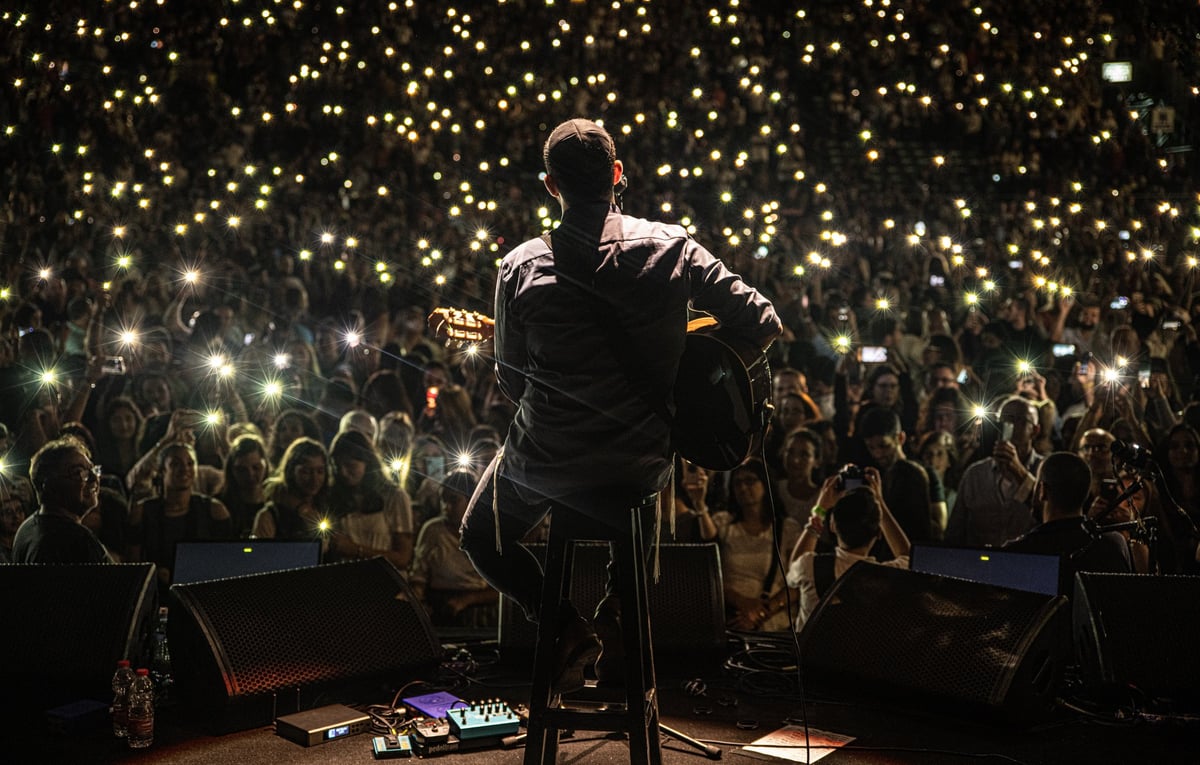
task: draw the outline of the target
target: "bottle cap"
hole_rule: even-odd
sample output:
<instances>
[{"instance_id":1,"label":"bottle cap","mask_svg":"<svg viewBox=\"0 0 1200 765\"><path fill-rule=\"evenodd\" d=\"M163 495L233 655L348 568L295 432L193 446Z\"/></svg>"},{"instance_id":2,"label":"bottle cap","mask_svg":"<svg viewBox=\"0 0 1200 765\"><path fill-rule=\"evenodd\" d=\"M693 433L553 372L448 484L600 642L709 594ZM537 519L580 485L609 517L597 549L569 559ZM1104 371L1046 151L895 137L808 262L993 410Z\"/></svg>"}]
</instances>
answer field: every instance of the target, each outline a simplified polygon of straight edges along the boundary
<instances>
[{"instance_id":1,"label":"bottle cap","mask_svg":"<svg viewBox=\"0 0 1200 765\"><path fill-rule=\"evenodd\" d=\"M138 668L135 673L139 676L148 676L150 671L146 668Z\"/></svg>"},{"instance_id":2,"label":"bottle cap","mask_svg":"<svg viewBox=\"0 0 1200 765\"><path fill-rule=\"evenodd\" d=\"M126 668L131 666L130 660L123 659L118 661L117 668Z\"/></svg>"}]
</instances>

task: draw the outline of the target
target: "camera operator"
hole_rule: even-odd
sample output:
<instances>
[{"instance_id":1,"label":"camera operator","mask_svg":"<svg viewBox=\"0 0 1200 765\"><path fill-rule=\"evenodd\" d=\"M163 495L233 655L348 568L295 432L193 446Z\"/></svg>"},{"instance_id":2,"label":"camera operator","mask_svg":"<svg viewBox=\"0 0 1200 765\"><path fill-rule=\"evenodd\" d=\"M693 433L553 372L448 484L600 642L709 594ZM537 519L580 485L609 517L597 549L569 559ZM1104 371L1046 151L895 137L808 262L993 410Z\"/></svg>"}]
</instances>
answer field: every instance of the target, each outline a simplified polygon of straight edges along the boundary
<instances>
[{"instance_id":1,"label":"camera operator","mask_svg":"<svg viewBox=\"0 0 1200 765\"><path fill-rule=\"evenodd\" d=\"M1120 532L1099 532L1085 519L1083 509L1089 494L1091 482L1091 469L1083 458L1071 452L1056 452L1046 457L1040 466L1033 494L1033 504L1040 512L1041 523L1020 537L1004 544L1005 549L1020 552L1062 555L1063 563L1060 573L1060 594L1071 594L1075 573L1079 571L1094 572L1127 573L1132 571L1129 546Z\"/></svg>"},{"instance_id":2,"label":"camera operator","mask_svg":"<svg viewBox=\"0 0 1200 765\"><path fill-rule=\"evenodd\" d=\"M806 527L793 548L786 577L787 586L800 589L800 604L795 626L798 631L835 580L859 562L905 568L909 566L910 542L884 501L882 478L875 468L854 469L826 478ZM824 532L826 514L829 528L838 543L833 553L816 553L818 540ZM879 561L870 554L880 539L894 558L885 562ZM847 484L847 477L862 484L850 488Z\"/></svg>"}]
</instances>

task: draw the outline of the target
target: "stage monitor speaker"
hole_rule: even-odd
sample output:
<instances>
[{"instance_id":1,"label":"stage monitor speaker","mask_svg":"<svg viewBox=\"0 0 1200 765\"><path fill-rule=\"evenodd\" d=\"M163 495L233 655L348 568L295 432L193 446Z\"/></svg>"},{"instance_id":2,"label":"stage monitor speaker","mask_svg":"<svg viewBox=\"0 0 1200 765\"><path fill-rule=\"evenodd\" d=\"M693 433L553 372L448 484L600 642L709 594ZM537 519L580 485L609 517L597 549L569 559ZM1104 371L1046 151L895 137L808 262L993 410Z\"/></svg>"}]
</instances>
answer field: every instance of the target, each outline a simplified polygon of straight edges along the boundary
<instances>
[{"instance_id":1,"label":"stage monitor speaker","mask_svg":"<svg viewBox=\"0 0 1200 765\"><path fill-rule=\"evenodd\" d=\"M799 640L804 671L819 683L833 680L832 689L850 688L876 697L887 695L910 701L916 696L930 703L990 713L1019 723L1040 718L1050 711L1065 662L1067 599L861 562L839 578L803 627Z\"/></svg>"},{"instance_id":2,"label":"stage monitor speaker","mask_svg":"<svg viewBox=\"0 0 1200 765\"><path fill-rule=\"evenodd\" d=\"M276 716L327 703L361 701L357 696L394 690L435 667L442 653L425 610L413 596L402 574L384 558L172 586L175 602L167 625L177 694L192 711L199 713L215 733L271 724Z\"/></svg>"},{"instance_id":3,"label":"stage monitor speaker","mask_svg":"<svg viewBox=\"0 0 1200 765\"><path fill-rule=\"evenodd\" d=\"M1166 697L1195 704L1200 696L1200 577L1080 572L1076 574L1073 602L1073 631L1076 653L1084 682L1093 689L1123 689L1131 686L1150 697Z\"/></svg>"},{"instance_id":4,"label":"stage monitor speaker","mask_svg":"<svg viewBox=\"0 0 1200 765\"><path fill-rule=\"evenodd\" d=\"M0 565L0 650L5 658L0 664L0 687L9 703L19 700L20 711L31 713L81 699L111 700L111 682L118 660L125 659L144 665L144 650L156 605L155 565L148 563L114 564Z\"/></svg>"},{"instance_id":5,"label":"stage monitor speaker","mask_svg":"<svg viewBox=\"0 0 1200 765\"><path fill-rule=\"evenodd\" d=\"M659 548L661 577L657 583L648 576L648 594L652 637L656 660L662 669L720 661L726 656L725 616L719 550L716 544L663 543ZM608 544L603 542L575 543L571 593L571 600L579 612L589 618L604 595L607 578ZM526 661L532 657L536 635L536 625L528 621L519 607L507 598L501 598L499 628L500 651L506 661ZM539 560L544 561L546 545L541 543L527 545Z\"/></svg>"}]
</instances>

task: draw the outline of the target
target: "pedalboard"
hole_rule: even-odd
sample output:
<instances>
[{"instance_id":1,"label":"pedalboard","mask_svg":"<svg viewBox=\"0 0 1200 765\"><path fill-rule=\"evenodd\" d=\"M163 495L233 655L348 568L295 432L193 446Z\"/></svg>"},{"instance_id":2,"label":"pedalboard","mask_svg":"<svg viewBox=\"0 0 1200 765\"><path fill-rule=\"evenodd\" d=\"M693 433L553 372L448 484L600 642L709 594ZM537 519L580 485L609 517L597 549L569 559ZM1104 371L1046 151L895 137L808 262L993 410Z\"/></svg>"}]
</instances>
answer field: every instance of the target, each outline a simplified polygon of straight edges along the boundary
<instances>
[{"instance_id":1,"label":"pedalboard","mask_svg":"<svg viewBox=\"0 0 1200 765\"><path fill-rule=\"evenodd\" d=\"M424 758L500 747L502 743L502 737L489 737L465 740L461 740L452 735L437 743L423 741L419 736L415 736L412 741L414 753L419 757Z\"/></svg>"}]
</instances>

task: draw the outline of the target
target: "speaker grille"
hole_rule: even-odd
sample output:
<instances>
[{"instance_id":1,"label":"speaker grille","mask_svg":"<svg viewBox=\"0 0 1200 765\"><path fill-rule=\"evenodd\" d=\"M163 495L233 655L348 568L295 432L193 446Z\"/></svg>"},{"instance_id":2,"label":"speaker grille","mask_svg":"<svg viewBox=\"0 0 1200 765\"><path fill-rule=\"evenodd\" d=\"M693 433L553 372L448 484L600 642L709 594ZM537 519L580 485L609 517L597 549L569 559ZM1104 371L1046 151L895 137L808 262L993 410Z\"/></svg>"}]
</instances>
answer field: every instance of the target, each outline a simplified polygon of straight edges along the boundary
<instances>
[{"instance_id":1,"label":"speaker grille","mask_svg":"<svg viewBox=\"0 0 1200 765\"><path fill-rule=\"evenodd\" d=\"M725 651L724 604L718 547L714 544L669 543L660 545L661 577L657 583L648 575L648 596L655 657L667 669L676 663L718 660ZM574 545L574 566L572 578L571 600L581 614L590 617L605 592L609 554L607 543L581 542ZM506 598L502 598L499 632L500 648L507 658L527 658L532 655L536 638L536 626L526 620L522 611ZM533 543L529 548L540 561L544 561L546 545Z\"/></svg>"},{"instance_id":2,"label":"speaker grille","mask_svg":"<svg viewBox=\"0 0 1200 765\"><path fill-rule=\"evenodd\" d=\"M142 662L144 642L155 603L154 564L0 565L0 648L8 659L0 665L0 677L9 696L24 686L44 700L67 700L83 696L105 701L111 694L111 679L118 660L127 658L136 663Z\"/></svg>"},{"instance_id":3,"label":"speaker grille","mask_svg":"<svg viewBox=\"0 0 1200 765\"><path fill-rule=\"evenodd\" d=\"M1045 629L1064 605L1064 599L864 563L856 565L841 578L807 623L800 637L804 667L817 673L868 682L991 707L1005 705L1013 688L1023 693L1046 692L1050 689L1029 687L1051 656L1057 644L1054 631Z\"/></svg>"},{"instance_id":4,"label":"speaker grille","mask_svg":"<svg viewBox=\"0 0 1200 765\"><path fill-rule=\"evenodd\" d=\"M398 680L435 665L441 653L424 609L416 602L399 572L386 559L378 559L181 585L171 588L186 613L171 617L173 658L180 664L176 642L191 662L176 673L180 690L194 703L209 705L291 689L348 684L365 679Z\"/></svg>"}]
</instances>

